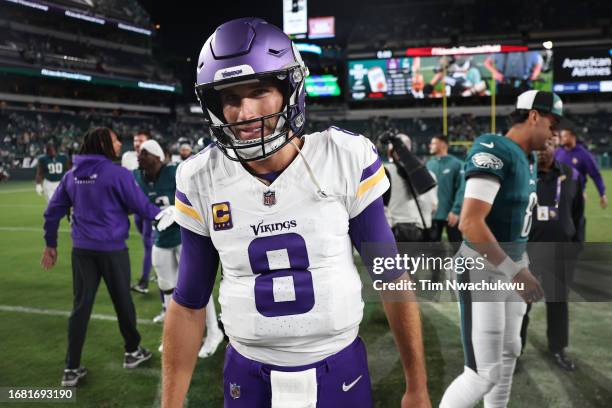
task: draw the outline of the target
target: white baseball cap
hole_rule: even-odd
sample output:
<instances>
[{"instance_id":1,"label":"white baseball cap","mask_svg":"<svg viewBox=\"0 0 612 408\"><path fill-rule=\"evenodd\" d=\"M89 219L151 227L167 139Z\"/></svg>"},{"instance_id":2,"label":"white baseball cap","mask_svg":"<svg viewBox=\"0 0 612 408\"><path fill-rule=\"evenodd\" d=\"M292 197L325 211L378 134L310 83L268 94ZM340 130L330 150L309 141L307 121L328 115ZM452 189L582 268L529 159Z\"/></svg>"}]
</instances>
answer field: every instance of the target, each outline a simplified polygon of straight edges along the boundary
<instances>
[{"instance_id":1,"label":"white baseball cap","mask_svg":"<svg viewBox=\"0 0 612 408\"><path fill-rule=\"evenodd\" d=\"M164 162L165 158L165 155L162 148L161 147L158 142L152 139L150 139L146 141L140 146L141 150L146 150L147 152L159 157L160 161Z\"/></svg>"}]
</instances>

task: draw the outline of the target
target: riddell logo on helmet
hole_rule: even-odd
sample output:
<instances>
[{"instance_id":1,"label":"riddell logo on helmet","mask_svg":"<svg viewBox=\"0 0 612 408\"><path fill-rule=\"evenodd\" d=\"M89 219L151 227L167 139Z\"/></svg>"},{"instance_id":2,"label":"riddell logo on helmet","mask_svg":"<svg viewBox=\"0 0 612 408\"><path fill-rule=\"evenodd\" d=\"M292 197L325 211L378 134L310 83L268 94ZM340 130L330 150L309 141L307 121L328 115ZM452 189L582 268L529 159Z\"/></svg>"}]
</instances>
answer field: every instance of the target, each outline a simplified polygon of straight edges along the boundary
<instances>
[{"instance_id":1,"label":"riddell logo on helmet","mask_svg":"<svg viewBox=\"0 0 612 408\"><path fill-rule=\"evenodd\" d=\"M243 73L243 70L241 69L237 69L239 70L230 70L222 72L221 75L225 78L231 77L239 75Z\"/></svg>"}]
</instances>

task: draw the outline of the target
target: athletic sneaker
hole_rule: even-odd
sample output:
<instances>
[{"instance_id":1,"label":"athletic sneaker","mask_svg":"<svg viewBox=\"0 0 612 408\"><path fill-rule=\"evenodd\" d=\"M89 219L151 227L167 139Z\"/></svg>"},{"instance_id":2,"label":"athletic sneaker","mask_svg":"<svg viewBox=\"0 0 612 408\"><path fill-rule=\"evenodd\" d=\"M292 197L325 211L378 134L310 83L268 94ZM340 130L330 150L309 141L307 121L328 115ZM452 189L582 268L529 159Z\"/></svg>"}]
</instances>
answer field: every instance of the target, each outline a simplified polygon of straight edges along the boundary
<instances>
[{"instance_id":1,"label":"athletic sneaker","mask_svg":"<svg viewBox=\"0 0 612 408\"><path fill-rule=\"evenodd\" d=\"M161 353L163 353L163 343L159 345L158 351Z\"/></svg>"},{"instance_id":2,"label":"athletic sneaker","mask_svg":"<svg viewBox=\"0 0 612 408\"><path fill-rule=\"evenodd\" d=\"M148 281L145 281L141 280L136 284L131 286L131 288L132 290L142 294L147 294L148 292Z\"/></svg>"},{"instance_id":3,"label":"athletic sneaker","mask_svg":"<svg viewBox=\"0 0 612 408\"><path fill-rule=\"evenodd\" d=\"M158 315L153 318L153 322L156 323L163 323L165 316L165 310L162 310Z\"/></svg>"},{"instance_id":4,"label":"athletic sneaker","mask_svg":"<svg viewBox=\"0 0 612 408\"><path fill-rule=\"evenodd\" d=\"M126 352L124 356L124 360L123 367L126 368L135 368L152 357L152 353L148 350L140 346L139 346L137 350L131 353Z\"/></svg>"},{"instance_id":5,"label":"athletic sneaker","mask_svg":"<svg viewBox=\"0 0 612 408\"><path fill-rule=\"evenodd\" d=\"M80 367L77 369L65 369L62 378L61 382L61 386L66 387L76 387L78 384L81 378L85 377L87 373L87 369L84 367Z\"/></svg>"},{"instance_id":6,"label":"athletic sneaker","mask_svg":"<svg viewBox=\"0 0 612 408\"><path fill-rule=\"evenodd\" d=\"M211 333L207 333L207 335L204 340L203 344L197 356L201 358L206 358L214 354L218 346L220 345L224 338L224 333L220 330L216 330Z\"/></svg>"}]
</instances>

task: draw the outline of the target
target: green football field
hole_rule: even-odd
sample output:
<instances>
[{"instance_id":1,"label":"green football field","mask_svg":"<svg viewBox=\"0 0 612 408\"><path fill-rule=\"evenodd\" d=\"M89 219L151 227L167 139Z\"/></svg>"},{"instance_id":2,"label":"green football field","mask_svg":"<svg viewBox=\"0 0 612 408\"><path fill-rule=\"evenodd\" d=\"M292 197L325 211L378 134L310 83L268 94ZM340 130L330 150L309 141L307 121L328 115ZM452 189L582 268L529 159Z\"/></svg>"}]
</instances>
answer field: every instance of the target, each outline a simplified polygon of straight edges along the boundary
<instances>
[{"instance_id":1,"label":"green football field","mask_svg":"<svg viewBox=\"0 0 612 408\"><path fill-rule=\"evenodd\" d=\"M66 346L67 317L71 308L72 288L69 226L64 220L60 226L59 259L57 266L47 273L38 265L43 248L42 229L45 200L34 193L34 183L9 182L0 186L0 388L59 387ZM571 303L571 329L569 355L575 359L579 369L571 374L556 369L546 355L545 310L541 303L534 307L528 345L522 359L522 369L515 374L510 407L612 407L612 303ZM85 345L82 362L89 370L89 374L77 391L77 402L67 406L90 407L159 407L160 395L160 356L157 350L163 326L150 322L160 309L159 297L155 289L147 295L134 295L143 345L155 351L153 359L140 368L128 371L122 368L123 348L112 305L103 283L99 290ZM422 303L423 324L430 392L434 406L438 405L445 388L462 369L463 355L459 334L458 310L455 303ZM367 344L376 407L398 407L404 387L402 369L380 303L367 303L361 328L361 335ZM214 356L198 363L188 397L188 407L222 407L222 348ZM587 241L612 242L612 209L600 210L593 185L589 182L587 211ZM133 281L139 276L142 251L138 234L134 231L129 240ZM64 404L25 403L18 406L60 406ZM612 171L606 171L605 178L608 186L612 186Z\"/></svg>"}]
</instances>

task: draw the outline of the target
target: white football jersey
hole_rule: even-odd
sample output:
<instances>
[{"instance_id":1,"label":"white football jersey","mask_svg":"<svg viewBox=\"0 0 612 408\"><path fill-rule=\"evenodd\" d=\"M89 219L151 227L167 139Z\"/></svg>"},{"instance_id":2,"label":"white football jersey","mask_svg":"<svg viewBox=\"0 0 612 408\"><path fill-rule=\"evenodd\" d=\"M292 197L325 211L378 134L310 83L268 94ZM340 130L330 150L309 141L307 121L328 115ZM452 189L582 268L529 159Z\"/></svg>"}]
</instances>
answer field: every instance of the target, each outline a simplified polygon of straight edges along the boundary
<instances>
[{"instance_id":1,"label":"white football jersey","mask_svg":"<svg viewBox=\"0 0 612 408\"><path fill-rule=\"evenodd\" d=\"M356 338L364 304L361 297L361 282L353 260L351 240L348 233L349 221L387 190L389 184L373 144L365 137L331 127L326 131L305 135L302 151L269 187L252 175L239 163L227 159L217 147L213 145L181 164L177 173L177 189L186 196L176 200L176 220L181 226L201 235L209 236L218 252L223 269L219 301L221 305L224 328L236 350L247 358L275 365L292 366L308 364L324 359L347 346ZM318 193L317 182L325 194Z\"/></svg>"}]
</instances>

